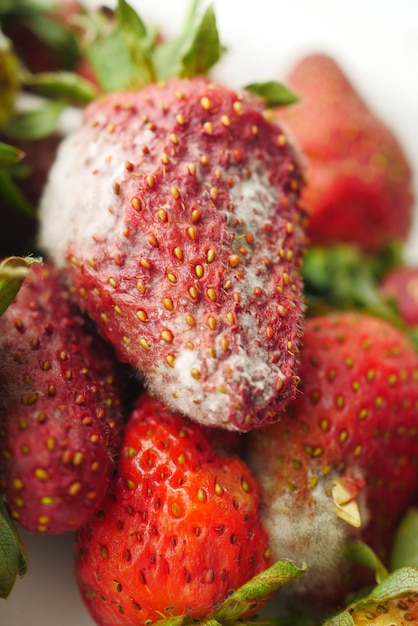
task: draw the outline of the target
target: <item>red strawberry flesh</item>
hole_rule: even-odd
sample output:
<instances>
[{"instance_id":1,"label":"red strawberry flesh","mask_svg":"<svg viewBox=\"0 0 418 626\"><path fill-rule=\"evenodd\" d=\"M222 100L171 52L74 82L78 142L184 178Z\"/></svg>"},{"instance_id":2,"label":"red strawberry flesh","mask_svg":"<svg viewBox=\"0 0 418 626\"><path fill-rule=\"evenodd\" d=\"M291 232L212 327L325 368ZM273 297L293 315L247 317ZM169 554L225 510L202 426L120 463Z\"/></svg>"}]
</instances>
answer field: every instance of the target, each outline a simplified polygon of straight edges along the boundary
<instances>
[{"instance_id":1,"label":"red strawberry flesh","mask_svg":"<svg viewBox=\"0 0 418 626\"><path fill-rule=\"evenodd\" d=\"M239 458L222 456L213 451L200 426L167 411L161 403L144 396L139 399L126 427L116 478L112 483L110 493L97 515L84 527L77 531L77 578L83 597L92 616L101 625L143 624L169 616L186 614L196 618L207 616L224 600L227 595L270 564L267 537L259 522L259 491L257 483L244 463Z\"/></svg>"}]
</instances>

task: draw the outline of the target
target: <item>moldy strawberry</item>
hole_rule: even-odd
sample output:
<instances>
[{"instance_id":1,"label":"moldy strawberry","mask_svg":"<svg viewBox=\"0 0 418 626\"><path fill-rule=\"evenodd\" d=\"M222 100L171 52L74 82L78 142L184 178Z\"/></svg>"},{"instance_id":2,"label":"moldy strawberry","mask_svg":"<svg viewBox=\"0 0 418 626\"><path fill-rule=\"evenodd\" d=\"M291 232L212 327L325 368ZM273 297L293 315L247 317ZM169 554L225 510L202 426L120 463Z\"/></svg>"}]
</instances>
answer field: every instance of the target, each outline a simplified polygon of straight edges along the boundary
<instances>
[{"instance_id":1,"label":"moldy strawberry","mask_svg":"<svg viewBox=\"0 0 418 626\"><path fill-rule=\"evenodd\" d=\"M113 344L118 358L140 370L150 391L176 410L200 422L242 432L275 421L296 391L299 341L303 311L299 265L304 245L304 211L299 200L303 179L296 154L280 127L267 120L263 101L247 91L238 92L202 77L173 78L138 89L107 94L87 107L81 125L63 141L50 175L40 208L40 244L50 260L64 271L78 304L95 322L101 335Z\"/></svg>"},{"instance_id":2,"label":"moldy strawberry","mask_svg":"<svg viewBox=\"0 0 418 626\"><path fill-rule=\"evenodd\" d=\"M2 490L12 517L28 530L36 532L63 533L85 523L98 507L106 492L118 450L122 423L122 386L119 369L110 348L91 333L90 327L69 300L67 292L61 285L57 272L51 267L41 263L33 264L14 301L0 318L0 473Z\"/></svg>"}]
</instances>

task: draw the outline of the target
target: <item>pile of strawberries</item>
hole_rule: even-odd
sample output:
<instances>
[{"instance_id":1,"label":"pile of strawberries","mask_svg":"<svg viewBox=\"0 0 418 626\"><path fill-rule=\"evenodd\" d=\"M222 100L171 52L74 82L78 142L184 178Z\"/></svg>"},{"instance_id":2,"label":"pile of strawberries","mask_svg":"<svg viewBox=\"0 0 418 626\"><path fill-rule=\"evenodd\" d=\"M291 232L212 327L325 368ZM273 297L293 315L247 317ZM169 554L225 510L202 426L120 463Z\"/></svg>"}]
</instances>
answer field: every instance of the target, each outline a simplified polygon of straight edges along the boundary
<instances>
[{"instance_id":1,"label":"pile of strawberries","mask_svg":"<svg viewBox=\"0 0 418 626\"><path fill-rule=\"evenodd\" d=\"M281 586L280 606L290 624L321 624L332 613L327 625L375 623L383 611L393 623L416 613L418 577L413 553L392 573L393 539L406 513L418 503L418 272L403 261L403 246L410 233L413 208L411 167L394 133L373 114L335 60L319 53L304 58L286 79L291 91L276 83L235 91L207 76L222 51L211 7L195 23L195 37L182 35L174 43L152 38L132 7L120 0L116 11L91 15L72 3L60 23L77 13L77 40L83 43L73 85L91 86L92 102L83 108L81 123L62 140L37 204L35 258L7 257L0 266L0 482L4 500L0 512L12 558L0 576L6 598L18 573L24 572L24 552L17 539L17 527L48 534L74 532L77 582L90 615L100 626L197 623L234 624L275 607L267 602ZM128 59L121 77L109 79L107 68L116 49ZM17 146L2 143L1 157L9 164L20 157ZM93 18L99 33L94 42L83 40L80 24L90 33ZM353 592L363 594L360 603L348 604ZM53 85L68 89L62 73Z\"/></svg>"}]
</instances>

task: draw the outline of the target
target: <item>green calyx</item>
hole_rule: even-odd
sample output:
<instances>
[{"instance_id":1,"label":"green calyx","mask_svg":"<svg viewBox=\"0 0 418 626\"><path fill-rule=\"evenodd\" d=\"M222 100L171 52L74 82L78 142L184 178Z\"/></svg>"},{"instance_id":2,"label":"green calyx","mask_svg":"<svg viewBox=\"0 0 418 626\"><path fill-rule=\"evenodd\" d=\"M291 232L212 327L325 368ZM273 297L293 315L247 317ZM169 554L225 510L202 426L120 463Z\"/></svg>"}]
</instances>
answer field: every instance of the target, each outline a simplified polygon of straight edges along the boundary
<instances>
[{"instance_id":1,"label":"green calyx","mask_svg":"<svg viewBox=\"0 0 418 626\"><path fill-rule=\"evenodd\" d=\"M19 257L18 256L5 258L0 264L0 317L5 312L8 307L13 301L17 294L23 282L29 271L30 266L34 263L39 263L39 259L31 257Z\"/></svg>"},{"instance_id":2,"label":"green calyx","mask_svg":"<svg viewBox=\"0 0 418 626\"><path fill-rule=\"evenodd\" d=\"M323 626L355 626L355 622L352 616L353 612L366 611L370 607L378 605L384 608L389 601L407 597L418 593L418 568L413 566L409 566L395 570L390 574L367 595L349 605L345 610L327 620Z\"/></svg>"},{"instance_id":3,"label":"green calyx","mask_svg":"<svg viewBox=\"0 0 418 626\"><path fill-rule=\"evenodd\" d=\"M0 496L0 598L6 599L9 595L13 587L18 576L22 577L26 573L27 565L26 554L20 539L8 513L1 495Z\"/></svg>"},{"instance_id":4,"label":"green calyx","mask_svg":"<svg viewBox=\"0 0 418 626\"><path fill-rule=\"evenodd\" d=\"M280 588L298 579L306 571L306 566L299 567L288 560L280 560L250 580L226 598L219 608L205 618L198 619L198 623L202 626L231 626L254 623L245 619L251 618L270 596ZM196 618L185 615L161 619L154 626L189 626L196 623ZM255 623L260 626L264 623L271 623L270 621L264 622L257 620Z\"/></svg>"},{"instance_id":5,"label":"green calyx","mask_svg":"<svg viewBox=\"0 0 418 626\"><path fill-rule=\"evenodd\" d=\"M81 44L83 53L93 70L101 89L105 92L139 89L146 85L166 79L171 76L188 77L199 75L206 75L222 56L224 49L220 42L213 6L209 6L201 15L198 10L199 4L198 0L194 0L179 35L173 39L165 40L154 28L146 26L138 14L126 0L118 0L115 12L111 14L101 11L84 16L80 21L82 31Z\"/></svg>"}]
</instances>

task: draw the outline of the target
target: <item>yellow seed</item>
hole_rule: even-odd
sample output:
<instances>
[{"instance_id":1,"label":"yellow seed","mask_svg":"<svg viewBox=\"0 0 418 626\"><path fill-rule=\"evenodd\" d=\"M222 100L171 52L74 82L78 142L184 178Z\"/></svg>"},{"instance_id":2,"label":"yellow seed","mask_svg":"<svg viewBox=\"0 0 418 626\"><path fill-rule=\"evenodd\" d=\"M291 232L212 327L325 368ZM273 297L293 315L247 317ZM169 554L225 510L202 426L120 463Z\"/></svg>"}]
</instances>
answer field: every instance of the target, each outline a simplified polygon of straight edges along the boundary
<instances>
[{"instance_id":1,"label":"yellow seed","mask_svg":"<svg viewBox=\"0 0 418 626\"><path fill-rule=\"evenodd\" d=\"M189 238L194 241L195 240L197 239L197 230L195 226L189 226L187 229L187 233Z\"/></svg>"},{"instance_id":2,"label":"yellow seed","mask_svg":"<svg viewBox=\"0 0 418 626\"><path fill-rule=\"evenodd\" d=\"M151 267L151 263L149 259L145 258L141 258L140 262L139 262L141 266L145 268L146 269L150 269Z\"/></svg>"},{"instance_id":3,"label":"yellow seed","mask_svg":"<svg viewBox=\"0 0 418 626\"><path fill-rule=\"evenodd\" d=\"M162 223L163 222L167 222L168 216L168 214L166 210L162 208L158 210L158 216Z\"/></svg>"},{"instance_id":4,"label":"yellow seed","mask_svg":"<svg viewBox=\"0 0 418 626\"><path fill-rule=\"evenodd\" d=\"M178 188L174 186L173 186L170 191L171 194L174 199L178 199L180 196L180 192Z\"/></svg>"},{"instance_id":5,"label":"yellow seed","mask_svg":"<svg viewBox=\"0 0 418 626\"><path fill-rule=\"evenodd\" d=\"M185 118L183 114L180 113L176 115L176 120L179 125L184 125L185 123Z\"/></svg>"},{"instance_id":6,"label":"yellow seed","mask_svg":"<svg viewBox=\"0 0 418 626\"><path fill-rule=\"evenodd\" d=\"M221 118L221 122L225 127L229 127L231 125L231 121L228 115L222 115Z\"/></svg>"},{"instance_id":7,"label":"yellow seed","mask_svg":"<svg viewBox=\"0 0 418 626\"><path fill-rule=\"evenodd\" d=\"M235 317L234 313L230 311L231 312L228 312L226 316L229 323L233 324L234 322L235 324Z\"/></svg>"},{"instance_id":8,"label":"yellow seed","mask_svg":"<svg viewBox=\"0 0 418 626\"><path fill-rule=\"evenodd\" d=\"M175 145L179 143L179 141L178 137L175 133L171 133L170 136L170 141Z\"/></svg>"},{"instance_id":9,"label":"yellow seed","mask_svg":"<svg viewBox=\"0 0 418 626\"><path fill-rule=\"evenodd\" d=\"M201 374L199 370L195 368L193 368L190 373L191 373L191 375L195 380L199 380L201 376Z\"/></svg>"},{"instance_id":10,"label":"yellow seed","mask_svg":"<svg viewBox=\"0 0 418 626\"><path fill-rule=\"evenodd\" d=\"M215 260L216 256L216 253L214 249L212 248L208 250L207 255L207 263L211 263Z\"/></svg>"},{"instance_id":11,"label":"yellow seed","mask_svg":"<svg viewBox=\"0 0 418 626\"><path fill-rule=\"evenodd\" d=\"M140 309L140 310L137 311L136 314L137 319L143 322L145 322L149 319L145 310Z\"/></svg>"},{"instance_id":12,"label":"yellow seed","mask_svg":"<svg viewBox=\"0 0 418 626\"><path fill-rule=\"evenodd\" d=\"M146 184L151 188L155 186L155 177L152 175L147 175L146 178Z\"/></svg>"},{"instance_id":13,"label":"yellow seed","mask_svg":"<svg viewBox=\"0 0 418 626\"><path fill-rule=\"evenodd\" d=\"M204 130L206 134L211 135L213 134L213 126L212 122L208 121L206 121L203 125Z\"/></svg>"},{"instance_id":14,"label":"yellow seed","mask_svg":"<svg viewBox=\"0 0 418 626\"><path fill-rule=\"evenodd\" d=\"M170 159L167 153L163 153L161 156L161 162L165 165L167 165L170 161Z\"/></svg>"},{"instance_id":15,"label":"yellow seed","mask_svg":"<svg viewBox=\"0 0 418 626\"><path fill-rule=\"evenodd\" d=\"M171 283L175 283L177 282L177 278L176 277L173 273L169 272L168 274L167 272L167 278Z\"/></svg>"},{"instance_id":16,"label":"yellow seed","mask_svg":"<svg viewBox=\"0 0 418 626\"><path fill-rule=\"evenodd\" d=\"M201 216L201 211L198 209L194 209L191 214L192 223L193 222L198 222Z\"/></svg>"},{"instance_id":17,"label":"yellow seed","mask_svg":"<svg viewBox=\"0 0 418 626\"><path fill-rule=\"evenodd\" d=\"M174 255L179 261L183 261L184 255L183 249L179 246L176 246L173 251Z\"/></svg>"},{"instance_id":18,"label":"yellow seed","mask_svg":"<svg viewBox=\"0 0 418 626\"><path fill-rule=\"evenodd\" d=\"M49 475L48 471L42 468L38 468L34 470L35 477L39 480L43 480L41 481L47 480L49 479Z\"/></svg>"},{"instance_id":19,"label":"yellow seed","mask_svg":"<svg viewBox=\"0 0 418 626\"><path fill-rule=\"evenodd\" d=\"M117 283L115 279L112 277L111 276L108 280L109 284L114 288L118 287L117 286Z\"/></svg>"},{"instance_id":20,"label":"yellow seed","mask_svg":"<svg viewBox=\"0 0 418 626\"><path fill-rule=\"evenodd\" d=\"M196 321L193 315L189 314L187 314L185 319L186 319L187 324L192 327L193 327L196 325Z\"/></svg>"},{"instance_id":21,"label":"yellow seed","mask_svg":"<svg viewBox=\"0 0 418 626\"><path fill-rule=\"evenodd\" d=\"M137 197L133 197L131 200L131 204L133 208L137 211L140 211L142 207L140 199Z\"/></svg>"},{"instance_id":22,"label":"yellow seed","mask_svg":"<svg viewBox=\"0 0 418 626\"><path fill-rule=\"evenodd\" d=\"M170 297L165 297L163 300L163 304L166 309L171 311L174 307L172 298Z\"/></svg>"},{"instance_id":23,"label":"yellow seed","mask_svg":"<svg viewBox=\"0 0 418 626\"><path fill-rule=\"evenodd\" d=\"M212 330L216 330L217 325L216 318L213 316L209 316L207 320L207 323L210 329Z\"/></svg>"},{"instance_id":24,"label":"yellow seed","mask_svg":"<svg viewBox=\"0 0 418 626\"><path fill-rule=\"evenodd\" d=\"M208 288L206 293L208 297L211 301L216 302L217 298L217 294L215 289L212 288Z\"/></svg>"},{"instance_id":25,"label":"yellow seed","mask_svg":"<svg viewBox=\"0 0 418 626\"><path fill-rule=\"evenodd\" d=\"M172 368L174 368L175 362L175 356L170 354L166 356L166 361L168 365Z\"/></svg>"},{"instance_id":26,"label":"yellow seed","mask_svg":"<svg viewBox=\"0 0 418 626\"><path fill-rule=\"evenodd\" d=\"M187 167L188 170L191 175L196 175L196 167L194 163L189 163Z\"/></svg>"},{"instance_id":27,"label":"yellow seed","mask_svg":"<svg viewBox=\"0 0 418 626\"><path fill-rule=\"evenodd\" d=\"M242 101L235 101L232 106L233 106L233 109L236 114L241 115L243 111Z\"/></svg>"},{"instance_id":28,"label":"yellow seed","mask_svg":"<svg viewBox=\"0 0 418 626\"><path fill-rule=\"evenodd\" d=\"M199 279L203 277L204 270L202 265L199 264L195 266L195 273L196 275Z\"/></svg>"},{"instance_id":29,"label":"yellow seed","mask_svg":"<svg viewBox=\"0 0 418 626\"><path fill-rule=\"evenodd\" d=\"M198 295L198 291L196 287L192 286L191 286L188 291L189 291L189 295L193 298L191 299L197 299Z\"/></svg>"},{"instance_id":30,"label":"yellow seed","mask_svg":"<svg viewBox=\"0 0 418 626\"><path fill-rule=\"evenodd\" d=\"M200 103L203 109L206 110L210 110L211 106L211 102L209 98L206 96L205 96L201 98Z\"/></svg>"},{"instance_id":31,"label":"yellow seed","mask_svg":"<svg viewBox=\"0 0 418 626\"><path fill-rule=\"evenodd\" d=\"M82 490L82 486L81 482L77 481L73 483L69 486L68 493L70 495L77 495Z\"/></svg>"},{"instance_id":32,"label":"yellow seed","mask_svg":"<svg viewBox=\"0 0 418 626\"><path fill-rule=\"evenodd\" d=\"M173 341L174 337L171 331L167 329L165 329L161 332L160 336L162 339L168 343L170 343Z\"/></svg>"},{"instance_id":33,"label":"yellow seed","mask_svg":"<svg viewBox=\"0 0 418 626\"><path fill-rule=\"evenodd\" d=\"M156 247L160 246L159 245L159 243L155 235L151 234L148 237L148 242L151 246Z\"/></svg>"},{"instance_id":34,"label":"yellow seed","mask_svg":"<svg viewBox=\"0 0 418 626\"><path fill-rule=\"evenodd\" d=\"M149 350L150 348L150 344L146 338L145 337L141 337L139 340L139 345L144 349Z\"/></svg>"}]
</instances>

